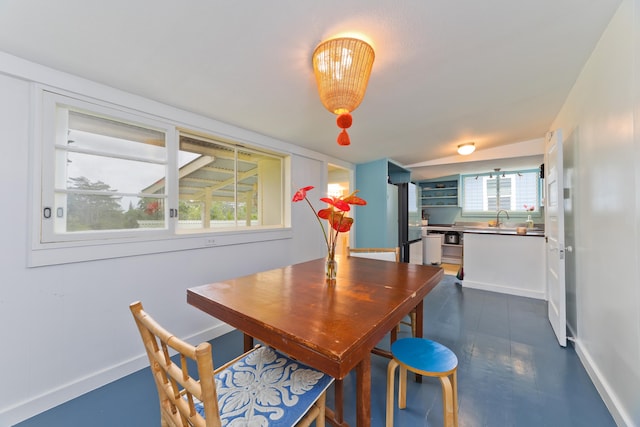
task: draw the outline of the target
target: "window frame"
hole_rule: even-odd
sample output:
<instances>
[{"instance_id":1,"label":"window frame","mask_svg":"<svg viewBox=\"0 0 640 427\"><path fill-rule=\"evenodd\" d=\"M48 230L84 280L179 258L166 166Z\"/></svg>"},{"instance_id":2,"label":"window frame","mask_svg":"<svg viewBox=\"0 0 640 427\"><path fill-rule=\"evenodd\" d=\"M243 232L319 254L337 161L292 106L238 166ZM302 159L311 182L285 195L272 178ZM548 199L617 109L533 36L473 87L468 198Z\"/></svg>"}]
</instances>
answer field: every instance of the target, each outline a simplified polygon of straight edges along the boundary
<instances>
[{"instance_id":1,"label":"window frame","mask_svg":"<svg viewBox=\"0 0 640 427\"><path fill-rule=\"evenodd\" d=\"M539 175L539 169L524 169L522 170L516 170L505 172L500 172L500 176L504 173L513 176L520 174L534 174L537 176L536 185L536 197L535 208L533 211L519 210L505 209L512 218L522 218L526 219L529 215L533 218L543 218L542 203L542 198L543 182ZM497 172L487 172L489 173L471 174L465 174L460 176L460 208L462 217L491 218L495 217L497 210L491 211L477 211L465 209L464 201L467 190L465 181L467 178L472 179L489 178ZM511 183L512 190L509 197L514 197L513 190L514 182ZM504 197L500 194L496 194L495 198ZM490 196L485 196L485 200ZM502 206L500 209L504 209Z\"/></svg>"},{"instance_id":2,"label":"window frame","mask_svg":"<svg viewBox=\"0 0 640 427\"><path fill-rule=\"evenodd\" d=\"M200 248L231 245L291 238L290 215L286 191L290 192L291 154L265 148L251 142L237 141L227 137L219 140L237 147L280 157L282 178L281 193L282 201L281 224L274 226L243 227L223 230L207 229L186 232L178 229L177 215L170 218L169 209L178 207L178 168L177 163L180 131L217 140L215 133L193 126L108 102L35 83L32 86L32 99L30 147L30 175L33 179L30 187L29 210L31 214L29 232L30 246L27 259L27 267L51 265ZM54 176L56 143L55 135L51 133L56 107L60 102L91 113L146 126L165 132L166 168L165 178L167 182L165 212L166 227L161 229L130 229L97 231L76 234L76 238L54 233L55 240L43 239L43 208L54 199L55 185L52 181Z\"/></svg>"},{"instance_id":3,"label":"window frame","mask_svg":"<svg viewBox=\"0 0 640 427\"><path fill-rule=\"evenodd\" d=\"M165 145L166 157L163 163L165 168L165 179L169 182L173 181L175 166L175 157L169 154L175 146L175 127L165 122L133 114L124 110L99 105L45 90L43 94L43 103L42 178L41 190L42 204L41 215L45 207L53 208L56 190L54 180L56 164L56 151L59 147L56 141L57 137L56 116L58 106L68 107L70 111L86 111L94 115L116 120L120 123L132 124L163 132L165 136ZM58 233L54 230L55 226L50 222L43 221L40 230L42 244L67 242L92 241L118 239L135 239L142 234L146 234L150 237L161 237L174 231L175 225L170 219L168 213L168 207L173 205L173 194L168 187L164 207L165 227L156 229L134 229L94 231L85 233L79 232ZM49 143L46 139L55 135L54 140ZM46 177L51 177L50 182Z\"/></svg>"}]
</instances>

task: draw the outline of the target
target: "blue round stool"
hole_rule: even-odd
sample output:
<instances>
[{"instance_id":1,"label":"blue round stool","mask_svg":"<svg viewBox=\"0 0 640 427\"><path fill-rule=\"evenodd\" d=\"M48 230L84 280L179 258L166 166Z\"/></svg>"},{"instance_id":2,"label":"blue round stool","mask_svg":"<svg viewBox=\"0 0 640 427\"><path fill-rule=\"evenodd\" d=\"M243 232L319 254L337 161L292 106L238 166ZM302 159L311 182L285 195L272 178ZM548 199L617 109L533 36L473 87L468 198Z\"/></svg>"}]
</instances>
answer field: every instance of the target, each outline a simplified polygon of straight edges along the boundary
<instances>
[{"instance_id":1,"label":"blue round stool","mask_svg":"<svg viewBox=\"0 0 640 427\"><path fill-rule=\"evenodd\" d=\"M400 409L406 408L406 391L407 371L425 376L438 377L442 384L444 423L446 427L458 427L457 370L458 360L455 354L447 347L437 342L422 338L403 338L394 342L391 347L393 358L389 363L387 377L387 396L386 427L393 427L395 372L396 368L400 365L400 375L398 395L398 405Z\"/></svg>"}]
</instances>

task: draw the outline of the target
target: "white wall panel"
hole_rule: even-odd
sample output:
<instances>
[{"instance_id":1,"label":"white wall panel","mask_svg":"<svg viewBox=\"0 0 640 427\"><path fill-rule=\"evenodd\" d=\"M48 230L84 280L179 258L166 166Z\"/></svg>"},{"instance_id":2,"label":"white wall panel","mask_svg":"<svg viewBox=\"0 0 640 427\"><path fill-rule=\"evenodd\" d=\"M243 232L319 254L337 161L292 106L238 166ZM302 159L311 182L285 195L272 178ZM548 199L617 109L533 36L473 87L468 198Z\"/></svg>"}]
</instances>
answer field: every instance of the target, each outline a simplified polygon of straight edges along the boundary
<instances>
[{"instance_id":1,"label":"white wall panel","mask_svg":"<svg viewBox=\"0 0 640 427\"><path fill-rule=\"evenodd\" d=\"M640 425L640 363L640 292L638 243L639 237L639 169L640 129L633 117L640 104L637 88L640 81L637 62L640 55L638 39L638 0L625 0L619 9L594 50L551 128L562 128L565 135L574 134L577 160L575 206L575 235L577 336L576 348L619 425Z\"/></svg>"}]
</instances>

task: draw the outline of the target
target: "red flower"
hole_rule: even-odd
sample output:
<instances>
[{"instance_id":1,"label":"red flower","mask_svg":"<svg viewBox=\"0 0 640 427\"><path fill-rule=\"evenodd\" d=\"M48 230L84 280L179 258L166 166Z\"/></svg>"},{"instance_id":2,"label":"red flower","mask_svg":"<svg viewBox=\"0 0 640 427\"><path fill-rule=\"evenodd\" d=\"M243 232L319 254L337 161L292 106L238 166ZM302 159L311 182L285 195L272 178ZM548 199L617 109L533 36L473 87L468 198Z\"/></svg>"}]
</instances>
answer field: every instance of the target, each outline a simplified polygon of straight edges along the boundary
<instances>
[{"instance_id":1,"label":"red flower","mask_svg":"<svg viewBox=\"0 0 640 427\"><path fill-rule=\"evenodd\" d=\"M316 212L307 197L307 191L314 189L313 185L299 189L295 194L292 201L295 202L306 200L319 222L321 227L327 244L328 256L332 259L335 255L335 248L339 232L348 232L351 228L354 222L353 218L346 216L345 213L351 210L350 205L366 205L366 201L356 196L357 190L345 197L324 197L319 199L330 206ZM320 219L327 220L330 226L329 233L327 233Z\"/></svg>"},{"instance_id":2,"label":"red flower","mask_svg":"<svg viewBox=\"0 0 640 427\"><path fill-rule=\"evenodd\" d=\"M294 195L293 199L291 200L294 202L303 201L306 197L306 192L309 191L315 187L311 186L308 186L298 190Z\"/></svg>"},{"instance_id":3,"label":"red flower","mask_svg":"<svg viewBox=\"0 0 640 427\"><path fill-rule=\"evenodd\" d=\"M350 211L350 207L348 203L341 199L336 197L332 197L330 198L321 198L320 200L333 206L341 211L346 212Z\"/></svg>"},{"instance_id":4,"label":"red flower","mask_svg":"<svg viewBox=\"0 0 640 427\"><path fill-rule=\"evenodd\" d=\"M331 220L332 228L338 232L349 232L354 221L353 218L342 215L334 215Z\"/></svg>"},{"instance_id":5,"label":"red flower","mask_svg":"<svg viewBox=\"0 0 640 427\"><path fill-rule=\"evenodd\" d=\"M356 205L366 205L367 203L365 200L360 198L355 195L358 191L358 189L351 194L343 199L343 201L349 204Z\"/></svg>"}]
</instances>

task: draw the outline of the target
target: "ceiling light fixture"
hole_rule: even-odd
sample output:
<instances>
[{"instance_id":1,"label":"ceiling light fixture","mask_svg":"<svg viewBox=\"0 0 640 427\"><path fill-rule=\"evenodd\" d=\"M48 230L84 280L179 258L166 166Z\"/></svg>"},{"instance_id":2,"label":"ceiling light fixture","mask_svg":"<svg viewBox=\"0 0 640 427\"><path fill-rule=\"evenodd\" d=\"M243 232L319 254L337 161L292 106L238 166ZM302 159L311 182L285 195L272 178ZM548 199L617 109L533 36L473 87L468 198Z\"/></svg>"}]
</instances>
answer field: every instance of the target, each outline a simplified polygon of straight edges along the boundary
<instances>
[{"instance_id":1,"label":"ceiling light fixture","mask_svg":"<svg viewBox=\"0 0 640 427\"><path fill-rule=\"evenodd\" d=\"M350 113L360 105L364 97L375 56L373 48L368 44L360 39L349 37L328 39L319 44L314 51L312 61L320 98L324 106L332 113L337 115L337 124L342 130L337 139L338 145L350 145L350 139L346 129L352 125L352 117Z\"/></svg>"},{"instance_id":2,"label":"ceiling light fixture","mask_svg":"<svg viewBox=\"0 0 640 427\"><path fill-rule=\"evenodd\" d=\"M475 145L474 141L469 143L465 143L465 144L458 145L458 150L457 150L460 155L468 155L474 152L475 150Z\"/></svg>"}]
</instances>

